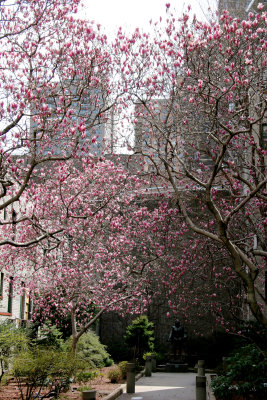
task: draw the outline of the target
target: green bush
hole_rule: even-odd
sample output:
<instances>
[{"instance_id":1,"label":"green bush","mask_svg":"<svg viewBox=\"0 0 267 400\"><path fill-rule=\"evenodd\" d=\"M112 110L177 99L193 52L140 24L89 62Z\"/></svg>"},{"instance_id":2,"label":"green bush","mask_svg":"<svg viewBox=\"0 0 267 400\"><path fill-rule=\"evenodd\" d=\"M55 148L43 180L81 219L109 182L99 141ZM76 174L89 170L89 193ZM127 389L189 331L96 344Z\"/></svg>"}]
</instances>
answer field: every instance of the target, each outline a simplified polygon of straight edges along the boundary
<instances>
[{"instance_id":1,"label":"green bush","mask_svg":"<svg viewBox=\"0 0 267 400\"><path fill-rule=\"evenodd\" d=\"M83 371L79 372L76 376L76 381L80 383L80 382L84 383L94 379L98 377L99 375L99 371L95 370L91 370L93 371Z\"/></svg>"},{"instance_id":2,"label":"green bush","mask_svg":"<svg viewBox=\"0 0 267 400\"><path fill-rule=\"evenodd\" d=\"M37 389L37 394L41 396L42 392L47 391L51 397L57 398L62 390L68 389L71 377L80 369L84 366L74 358L73 354L57 351L52 348L43 349L35 348L30 350L22 352L14 357L12 369L12 373L16 380L19 388L22 400L32 400L36 394L35 393Z\"/></svg>"},{"instance_id":3,"label":"green bush","mask_svg":"<svg viewBox=\"0 0 267 400\"><path fill-rule=\"evenodd\" d=\"M109 355L104 345L100 343L99 338L95 333L90 331L81 336L78 342L77 347L77 356L84 361L87 365L87 369L95 369L103 367L112 365L113 361L111 360ZM71 349L71 339L69 339L67 348Z\"/></svg>"},{"instance_id":4,"label":"green bush","mask_svg":"<svg viewBox=\"0 0 267 400\"><path fill-rule=\"evenodd\" d=\"M113 367L108 373L108 378L110 379L111 383L118 383L121 378L121 371L119 367Z\"/></svg>"},{"instance_id":5,"label":"green bush","mask_svg":"<svg viewBox=\"0 0 267 400\"><path fill-rule=\"evenodd\" d=\"M105 365L106 367L111 366L115 363L114 362L111 358L107 358L106 360L105 358Z\"/></svg>"},{"instance_id":6,"label":"green bush","mask_svg":"<svg viewBox=\"0 0 267 400\"><path fill-rule=\"evenodd\" d=\"M213 379L211 384L214 391L215 396L223 400L228 400L232 399L234 395L239 395L249 399L252 394L254 399L262 400L266 394L264 386L264 382L266 381L267 371L267 359L262 352L261 353L255 345L250 345L242 348L238 351L234 352L231 356L226 359L226 369L224 375L216 377Z\"/></svg>"},{"instance_id":7,"label":"green bush","mask_svg":"<svg viewBox=\"0 0 267 400\"><path fill-rule=\"evenodd\" d=\"M92 390L92 387L90 386L85 385L87 386L82 386L77 389L78 391L82 392Z\"/></svg>"},{"instance_id":8,"label":"green bush","mask_svg":"<svg viewBox=\"0 0 267 400\"><path fill-rule=\"evenodd\" d=\"M153 352L145 352L143 355L143 360L146 361L147 357L148 357L156 354Z\"/></svg>"},{"instance_id":9,"label":"green bush","mask_svg":"<svg viewBox=\"0 0 267 400\"><path fill-rule=\"evenodd\" d=\"M128 362L127 361L123 361L119 363L118 366L121 372L122 379L126 379L127 375L127 366Z\"/></svg>"},{"instance_id":10,"label":"green bush","mask_svg":"<svg viewBox=\"0 0 267 400\"><path fill-rule=\"evenodd\" d=\"M127 327L126 331L125 340L128 345L133 349L133 358L137 358L141 361L144 352L153 351L154 349L154 324L151 322L149 322L147 316L141 316L133 321L131 325Z\"/></svg>"},{"instance_id":11,"label":"green bush","mask_svg":"<svg viewBox=\"0 0 267 400\"><path fill-rule=\"evenodd\" d=\"M14 324L7 322L0 324L0 383L4 375L4 374L8 368L10 359L15 355L20 352L26 350L28 346L28 340L26 335L22 328L16 328Z\"/></svg>"}]
</instances>

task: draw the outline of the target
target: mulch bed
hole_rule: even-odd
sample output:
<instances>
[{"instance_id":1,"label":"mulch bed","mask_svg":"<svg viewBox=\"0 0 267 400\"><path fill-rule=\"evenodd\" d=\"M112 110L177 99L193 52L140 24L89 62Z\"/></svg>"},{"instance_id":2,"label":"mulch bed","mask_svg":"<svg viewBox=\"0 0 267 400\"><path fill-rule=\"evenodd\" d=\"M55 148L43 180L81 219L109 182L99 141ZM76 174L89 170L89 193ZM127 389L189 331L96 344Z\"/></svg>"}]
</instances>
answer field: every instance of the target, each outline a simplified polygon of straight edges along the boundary
<instances>
[{"instance_id":1,"label":"mulch bed","mask_svg":"<svg viewBox=\"0 0 267 400\"><path fill-rule=\"evenodd\" d=\"M90 386L97 390L97 400L102 400L110 393L114 390L120 387L121 384L126 381L121 381L115 384L110 382L110 381L107 377L108 372L111 367L101 368L100 371L101 375L93 380L89 381L85 384L71 384L71 387L69 391L61 394L60 399L65 400L81 400L81 392L77 390L79 386ZM14 380L10 380L8 384L4 386L4 385L0 387L0 400L20 400L20 393L16 383Z\"/></svg>"}]
</instances>

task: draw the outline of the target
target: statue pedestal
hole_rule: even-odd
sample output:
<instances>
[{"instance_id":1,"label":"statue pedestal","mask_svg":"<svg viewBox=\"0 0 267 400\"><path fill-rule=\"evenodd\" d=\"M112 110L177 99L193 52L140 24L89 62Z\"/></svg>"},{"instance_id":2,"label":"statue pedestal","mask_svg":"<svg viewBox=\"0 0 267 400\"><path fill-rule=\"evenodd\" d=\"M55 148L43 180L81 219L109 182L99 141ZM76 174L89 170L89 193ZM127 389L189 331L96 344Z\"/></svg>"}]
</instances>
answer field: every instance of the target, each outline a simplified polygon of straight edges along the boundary
<instances>
[{"instance_id":1,"label":"statue pedestal","mask_svg":"<svg viewBox=\"0 0 267 400\"><path fill-rule=\"evenodd\" d=\"M188 364L187 359L188 359L187 355L183 353L184 354L180 355L171 354L169 360L166 364L165 370L167 371L165 372L187 372L188 370Z\"/></svg>"},{"instance_id":2,"label":"statue pedestal","mask_svg":"<svg viewBox=\"0 0 267 400\"><path fill-rule=\"evenodd\" d=\"M166 372L187 372L188 370L188 364L186 363L182 363L178 361L176 362L174 362L166 363Z\"/></svg>"}]
</instances>

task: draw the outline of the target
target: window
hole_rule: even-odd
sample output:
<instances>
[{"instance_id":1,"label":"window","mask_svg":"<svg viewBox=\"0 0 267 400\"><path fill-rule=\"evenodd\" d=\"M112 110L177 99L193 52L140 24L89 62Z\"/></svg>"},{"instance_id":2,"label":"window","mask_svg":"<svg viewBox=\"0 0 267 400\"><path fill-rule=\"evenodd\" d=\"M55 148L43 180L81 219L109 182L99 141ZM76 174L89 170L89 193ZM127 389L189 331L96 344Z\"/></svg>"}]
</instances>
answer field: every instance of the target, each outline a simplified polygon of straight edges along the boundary
<instances>
[{"instance_id":1,"label":"window","mask_svg":"<svg viewBox=\"0 0 267 400\"><path fill-rule=\"evenodd\" d=\"M28 290L28 292L26 300L25 319L27 320L31 320L32 316L33 308L33 303L31 299L31 294Z\"/></svg>"},{"instance_id":2,"label":"window","mask_svg":"<svg viewBox=\"0 0 267 400\"><path fill-rule=\"evenodd\" d=\"M24 319L25 309L25 284L23 281L21 284L21 288L20 305L20 319L22 320Z\"/></svg>"},{"instance_id":3,"label":"window","mask_svg":"<svg viewBox=\"0 0 267 400\"><path fill-rule=\"evenodd\" d=\"M13 277L10 277L9 285L8 298L8 307L7 312L11 314L12 314L13 298Z\"/></svg>"}]
</instances>

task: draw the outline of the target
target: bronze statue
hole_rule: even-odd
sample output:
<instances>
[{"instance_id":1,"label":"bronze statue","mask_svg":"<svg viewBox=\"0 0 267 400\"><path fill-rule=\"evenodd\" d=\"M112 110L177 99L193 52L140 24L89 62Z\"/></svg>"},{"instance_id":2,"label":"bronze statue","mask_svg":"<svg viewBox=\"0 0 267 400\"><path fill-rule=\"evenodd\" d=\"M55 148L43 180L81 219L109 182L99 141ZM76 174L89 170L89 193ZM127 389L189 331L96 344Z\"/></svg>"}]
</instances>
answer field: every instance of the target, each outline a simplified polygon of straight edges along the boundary
<instances>
[{"instance_id":1,"label":"bronze statue","mask_svg":"<svg viewBox=\"0 0 267 400\"><path fill-rule=\"evenodd\" d=\"M187 338L187 334L183 326L181 325L179 320L176 320L174 325L172 326L168 341L171 342L173 351L174 359L176 355L181 357L182 355L182 347L184 342ZM178 349L178 353L177 355L177 351Z\"/></svg>"}]
</instances>

